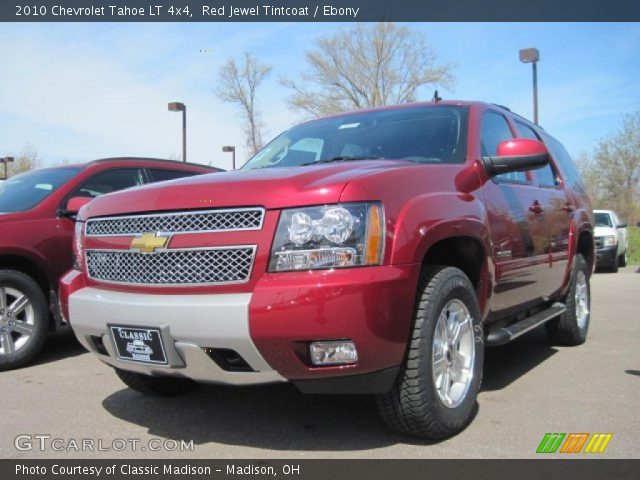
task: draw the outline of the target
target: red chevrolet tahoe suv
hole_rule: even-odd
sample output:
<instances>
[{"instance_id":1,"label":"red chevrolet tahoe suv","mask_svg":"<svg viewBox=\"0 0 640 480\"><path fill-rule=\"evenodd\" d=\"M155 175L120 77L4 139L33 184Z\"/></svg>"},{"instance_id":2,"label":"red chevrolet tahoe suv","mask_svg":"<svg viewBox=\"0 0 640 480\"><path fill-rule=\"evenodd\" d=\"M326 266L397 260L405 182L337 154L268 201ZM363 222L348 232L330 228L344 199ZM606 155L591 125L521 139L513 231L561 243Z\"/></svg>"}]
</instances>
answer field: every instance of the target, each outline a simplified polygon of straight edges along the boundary
<instances>
[{"instance_id":1,"label":"red chevrolet tahoe suv","mask_svg":"<svg viewBox=\"0 0 640 480\"><path fill-rule=\"evenodd\" d=\"M58 329L65 322L59 313L57 289L59 277L72 267L73 256L72 241L74 222L79 206L102 194L148 183L219 171L206 166L162 160L127 158L113 158L94 161L84 165L73 165L37 170L15 176L0 183L0 370L20 367L32 360L42 347L47 333Z\"/></svg>"},{"instance_id":2,"label":"red chevrolet tahoe suv","mask_svg":"<svg viewBox=\"0 0 640 480\"><path fill-rule=\"evenodd\" d=\"M354 112L303 123L280 135L248 161L242 170L154 185L97 199L80 211L76 242L77 267L62 278L63 303L79 341L114 369L127 386L147 394L169 395L187 391L199 381L240 385L290 381L305 393L375 393L381 415L392 428L418 437L445 438L463 429L470 420L481 384L484 346L503 344L544 323L552 341L574 346L585 341L589 324L589 281L594 264L593 213L576 169L562 145L541 128L499 106L471 101L412 104Z\"/></svg>"}]
</instances>

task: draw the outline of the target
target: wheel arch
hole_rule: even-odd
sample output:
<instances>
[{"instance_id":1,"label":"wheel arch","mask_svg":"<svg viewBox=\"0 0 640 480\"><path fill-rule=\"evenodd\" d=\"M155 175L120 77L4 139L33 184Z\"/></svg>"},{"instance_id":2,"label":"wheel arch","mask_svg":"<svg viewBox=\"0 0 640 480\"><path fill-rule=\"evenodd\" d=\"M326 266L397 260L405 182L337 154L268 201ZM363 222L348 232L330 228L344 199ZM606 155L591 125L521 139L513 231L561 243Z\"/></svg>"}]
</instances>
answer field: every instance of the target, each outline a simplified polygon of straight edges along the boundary
<instances>
[{"instance_id":1,"label":"wheel arch","mask_svg":"<svg viewBox=\"0 0 640 480\"><path fill-rule=\"evenodd\" d=\"M595 246L593 232L587 229L584 229L579 233L576 244L576 253L582 254L586 261L589 267L589 272L593 271L595 264Z\"/></svg>"},{"instance_id":2,"label":"wheel arch","mask_svg":"<svg viewBox=\"0 0 640 480\"><path fill-rule=\"evenodd\" d=\"M491 267L490 258L486 244L479 237L467 235L456 235L441 238L430 243L423 255L421 261L423 268L433 265L441 265L459 268L469 279L475 291L484 317L486 315L491 289L490 271Z\"/></svg>"},{"instance_id":3,"label":"wheel arch","mask_svg":"<svg viewBox=\"0 0 640 480\"><path fill-rule=\"evenodd\" d=\"M45 298L49 298L49 295L52 288L52 282L49 276L36 260L27 255L11 252L0 252L0 269L9 269L19 271L33 278L43 291Z\"/></svg>"}]
</instances>

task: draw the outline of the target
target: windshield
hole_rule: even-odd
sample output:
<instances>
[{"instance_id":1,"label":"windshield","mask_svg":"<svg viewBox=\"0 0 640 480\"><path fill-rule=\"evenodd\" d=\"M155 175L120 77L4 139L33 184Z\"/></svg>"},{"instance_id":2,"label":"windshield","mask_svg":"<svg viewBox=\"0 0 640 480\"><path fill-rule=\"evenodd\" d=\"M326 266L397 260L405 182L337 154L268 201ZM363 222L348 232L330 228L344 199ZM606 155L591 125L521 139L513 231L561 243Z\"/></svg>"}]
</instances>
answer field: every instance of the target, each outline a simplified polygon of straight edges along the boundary
<instances>
[{"instance_id":1,"label":"windshield","mask_svg":"<svg viewBox=\"0 0 640 480\"><path fill-rule=\"evenodd\" d=\"M612 224L609 213L595 213L595 222L596 226L605 227L612 227Z\"/></svg>"},{"instance_id":2,"label":"windshield","mask_svg":"<svg viewBox=\"0 0 640 480\"><path fill-rule=\"evenodd\" d=\"M280 135L252 157L242 168L249 169L301 166L329 161L372 159L402 159L420 163L461 163L465 160L466 144L467 107L442 105L432 106L416 106L351 114L314 121L294 127Z\"/></svg>"},{"instance_id":3,"label":"windshield","mask_svg":"<svg viewBox=\"0 0 640 480\"><path fill-rule=\"evenodd\" d=\"M29 210L37 205L77 173L80 169L68 168L63 168L39 170L28 172L12 177L7 180L0 183L0 212L4 213L11 212L20 212Z\"/></svg>"}]
</instances>

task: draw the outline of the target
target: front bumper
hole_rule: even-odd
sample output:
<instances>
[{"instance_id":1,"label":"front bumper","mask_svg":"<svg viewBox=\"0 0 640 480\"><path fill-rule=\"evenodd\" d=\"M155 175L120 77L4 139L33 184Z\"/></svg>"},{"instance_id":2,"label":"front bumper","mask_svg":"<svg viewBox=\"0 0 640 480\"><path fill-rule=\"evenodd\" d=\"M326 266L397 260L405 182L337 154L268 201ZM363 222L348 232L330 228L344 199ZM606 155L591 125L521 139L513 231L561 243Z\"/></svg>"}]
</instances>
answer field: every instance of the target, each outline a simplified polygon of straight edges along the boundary
<instances>
[{"instance_id":1,"label":"front bumper","mask_svg":"<svg viewBox=\"0 0 640 480\"><path fill-rule=\"evenodd\" d=\"M390 389L404 357L411 324L420 265L403 265L274 274L264 274L248 293L219 293L186 295L155 293L133 293L84 285L82 274L71 272L61 279L62 306L68 309L70 322L80 342L106 363L118 368L154 375L184 376L202 382L246 384L292 381L304 392L378 393ZM167 366L149 365L118 359L108 325L160 328L169 362ZM352 365L315 367L308 358L309 341L352 339L358 351L358 363ZM254 371L231 372L222 368L204 351L208 348L235 350ZM106 351L100 352L93 340L100 337ZM221 288L213 287L211 292L219 292Z\"/></svg>"},{"instance_id":2,"label":"front bumper","mask_svg":"<svg viewBox=\"0 0 640 480\"><path fill-rule=\"evenodd\" d=\"M599 267L604 267L611 266L615 265L618 260L617 255L617 246L606 247L600 248L596 250L596 265Z\"/></svg>"},{"instance_id":3,"label":"front bumper","mask_svg":"<svg viewBox=\"0 0 640 480\"><path fill-rule=\"evenodd\" d=\"M249 336L248 307L251 294L203 295L153 295L116 292L89 287L78 290L69 296L69 310L73 330L79 341L107 364L126 370L153 375L169 375L187 377L200 382L239 384L252 384L278 382L285 380L268 365L257 350ZM118 358L114 342L109 331L109 325L156 328L160 330L168 365L155 365L143 364ZM226 349L236 351L254 371L240 372L225 370L205 352L205 348ZM105 352L100 351L99 345L104 345ZM97 345L95 338L101 339Z\"/></svg>"}]
</instances>

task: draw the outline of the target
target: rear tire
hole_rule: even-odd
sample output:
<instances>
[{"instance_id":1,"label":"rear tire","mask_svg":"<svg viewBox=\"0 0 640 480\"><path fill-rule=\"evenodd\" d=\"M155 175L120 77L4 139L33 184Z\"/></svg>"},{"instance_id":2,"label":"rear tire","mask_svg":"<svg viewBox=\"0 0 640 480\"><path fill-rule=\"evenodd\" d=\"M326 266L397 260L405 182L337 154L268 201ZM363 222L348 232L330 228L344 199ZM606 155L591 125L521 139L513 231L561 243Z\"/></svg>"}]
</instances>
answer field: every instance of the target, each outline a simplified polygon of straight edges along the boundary
<instances>
[{"instance_id":1,"label":"rear tire","mask_svg":"<svg viewBox=\"0 0 640 480\"><path fill-rule=\"evenodd\" d=\"M184 378L165 376L152 376L115 368L116 373L121 380L130 388L145 395L167 397L188 393L196 389L197 385L194 381Z\"/></svg>"},{"instance_id":2,"label":"rear tire","mask_svg":"<svg viewBox=\"0 0 640 480\"><path fill-rule=\"evenodd\" d=\"M568 309L559 317L546 323L546 328L547 334L552 343L556 344L572 346L580 345L586 341L590 319L590 294L589 271L588 265L584 258L581 254L577 254L575 258L574 267L572 274L570 287L564 302Z\"/></svg>"},{"instance_id":3,"label":"rear tire","mask_svg":"<svg viewBox=\"0 0 640 480\"><path fill-rule=\"evenodd\" d=\"M387 425L394 430L404 434L436 440L448 438L458 433L468 425L475 412L477 395L480 388L484 355L484 339L482 331L480 308L471 282L461 270L452 267L434 266L424 270L421 276L413 329L410 335L406 360L392 390L376 397L379 412Z\"/></svg>"},{"instance_id":4,"label":"rear tire","mask_svg":"<svg viewBox=\"0 0 640 480\"><path fill-rule=\"evenodd\" d=\"M24 273L14 270L0 270L0 371L19 368L29 364L43 347L50 324L49 309L43 291L36 281Z\"/></svg>"}]
</instances>

